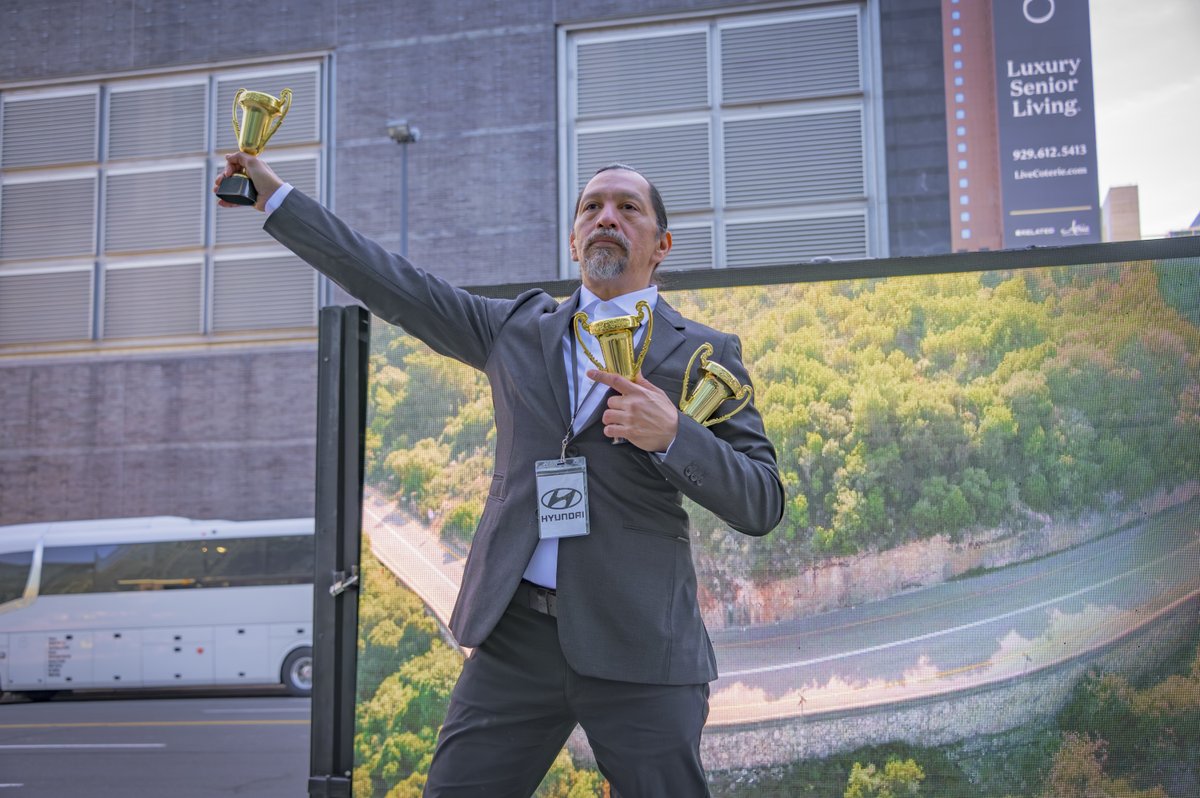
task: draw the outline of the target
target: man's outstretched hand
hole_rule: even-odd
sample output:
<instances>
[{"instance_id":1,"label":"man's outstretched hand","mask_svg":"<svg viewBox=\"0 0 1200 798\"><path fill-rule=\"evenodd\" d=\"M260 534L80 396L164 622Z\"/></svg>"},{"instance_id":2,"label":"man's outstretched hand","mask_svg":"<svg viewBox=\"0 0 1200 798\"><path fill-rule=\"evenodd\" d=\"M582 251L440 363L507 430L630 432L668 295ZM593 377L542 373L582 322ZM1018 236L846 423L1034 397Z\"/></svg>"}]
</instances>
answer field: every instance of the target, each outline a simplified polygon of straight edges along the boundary
<instances>
[{"instance_id":1,"label":"man's outstretched hand","mask_svg":"<svg viewBox=\"0 0 1200 798\"><path fill-rule=\"evenodd\" d=\"M266 163L255 156L246 154L239 151L225 156L226 164L224 171L218 175L213 184L213 191L215 195L222 180L240 171L246 172L258 193L254 207L260 211L265 210L265 204L275 191L284 183ZM244 207L219 199L217 204L223 207Z\"/></svg>"},{"instance_id":2,"label":"man's outstretched hand","mask_svg":"<svg viewBox=\"0 0 1200 798\"><path fill-rule=\"evenodd\" d=\"M612 438L623 438L639 448L649 452L665 452L675 438L678 430L679 412L665 392L647 380L640 372L633 381L613 373L593 369L586 372L590 379L614 389L617 393L610 397L602 417L605 435Z\"/></svg>"}]
</instances>

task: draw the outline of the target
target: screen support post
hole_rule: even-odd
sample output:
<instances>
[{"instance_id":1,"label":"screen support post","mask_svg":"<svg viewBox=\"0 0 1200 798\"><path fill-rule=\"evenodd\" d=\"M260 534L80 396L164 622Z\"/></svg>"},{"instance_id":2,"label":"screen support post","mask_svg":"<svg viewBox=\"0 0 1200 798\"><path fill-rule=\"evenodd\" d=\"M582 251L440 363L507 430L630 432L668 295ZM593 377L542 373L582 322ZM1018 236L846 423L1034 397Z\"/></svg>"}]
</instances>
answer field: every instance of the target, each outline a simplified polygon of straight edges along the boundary
<instances>
[{"instance_id":1,"label":"screen support post","mask_svg":"<svg viewBox=\"0 0 1200 798\"><path fill-rule=\"evenodd\" d=\"M329 306L320 311L318 353L318 405L316 466L314 603L313 612L314 670L310 735L310 774L307 791L310 798L347 798L351 795L355 698L357 613L366 405L366 387L369 341L369 314L360 306Z\"/></svg>"}]
</instances>

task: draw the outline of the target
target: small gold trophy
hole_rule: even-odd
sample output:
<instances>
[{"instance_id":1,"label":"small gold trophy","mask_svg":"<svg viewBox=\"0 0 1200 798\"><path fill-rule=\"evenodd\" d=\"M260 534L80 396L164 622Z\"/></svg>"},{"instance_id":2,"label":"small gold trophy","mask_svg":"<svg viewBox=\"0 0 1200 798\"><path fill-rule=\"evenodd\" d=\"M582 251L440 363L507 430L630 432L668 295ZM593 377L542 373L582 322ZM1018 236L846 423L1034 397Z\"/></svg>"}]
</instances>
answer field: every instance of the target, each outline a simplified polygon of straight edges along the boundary
<instances>
[{"instance_id":1,"label":"small gold trophy","mask_svg":"<svg viewBox=\"0 0 1200 798\"><path fill-rule=\"evenodd\" d=\"M751 397L753 389L751 385L741 385L736 377L727 369L714 361L707 360L714 350L708 342L701 345L693 355L684 374L680 405L681 411L706 427L725 421L746 407ZM697 357L699 357L701 380L689 398L688 394L688 378ZM724 401L735 398L742 401L732 412L716 418L709 418Z\"/></svg>"},{"instance_id":2,"label":"small gold trophy","mask_svg":"<svg viewBox=\"0 0 1200 798\"><path fill-rule=\"evenodd\" d=\"M284 87L279 98L265 93L240 88L235 94L233 102L233 124L240 151L252 155L260 154L268 141L278 129L290 108L292 93L290 89ZM223 179L218 188L217 197L228 202L241 205L255 205L258 194L249 177L243 171ZM242 123L239 128L238 115L239 106L242 112Z\"/></svg>"},{"instance_id":3,"label":"small gold trophy","mask_svg":"<svg viewBox=\"0 0 1200 798\"><path fill-rule=\"evenodd\" d=\"M590 361L599 369L620 375L630 380L634 380L641 367L650 344L653 325L653 317L647 302L643 300L637 303L638 314L614 317L588 324L588 315L581 310L574 315L575 333L577 340ZM591 334L599 342L604 363L598 361L581 338L581 330ZM640 353L634 358L633 341L634 333L645 318L647 322L647 330Z\"/></svg>"}]
</instances>

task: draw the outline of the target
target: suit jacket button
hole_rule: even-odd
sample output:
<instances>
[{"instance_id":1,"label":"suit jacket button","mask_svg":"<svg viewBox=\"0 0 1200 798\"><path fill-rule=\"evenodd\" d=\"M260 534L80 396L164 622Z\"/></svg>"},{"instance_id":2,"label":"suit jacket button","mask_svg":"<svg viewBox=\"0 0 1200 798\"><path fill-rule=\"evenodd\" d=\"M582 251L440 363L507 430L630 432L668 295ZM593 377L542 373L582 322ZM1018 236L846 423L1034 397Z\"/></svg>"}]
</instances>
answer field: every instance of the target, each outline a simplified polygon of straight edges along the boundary
<instances>
[{"instance_id":1,"label":"suit jacket button","mask_svg":"<svg viewBox=\"0 0 1200 798\"><path fill-rule=\"evenodd\" d=\"M578 457L580 452L578 447L574 445L569 445L566 450L566 455L571 458Z\"/></svg>"}]
</instances>

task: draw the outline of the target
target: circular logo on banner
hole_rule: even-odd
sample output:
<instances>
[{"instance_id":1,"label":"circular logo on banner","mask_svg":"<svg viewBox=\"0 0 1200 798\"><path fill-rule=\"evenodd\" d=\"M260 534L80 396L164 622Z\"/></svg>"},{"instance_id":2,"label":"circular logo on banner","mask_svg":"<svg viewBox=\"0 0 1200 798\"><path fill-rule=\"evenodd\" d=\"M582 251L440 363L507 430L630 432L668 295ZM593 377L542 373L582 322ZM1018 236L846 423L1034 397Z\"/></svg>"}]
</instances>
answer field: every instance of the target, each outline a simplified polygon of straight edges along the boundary
<instances>
[{"instance_id":1,"label":"circular logo on banner","mask_svg":"<svg viewBox=\"0 0 1200 798\"><path fill-rule=\"evenodd\" d=\"M1023 12L1026 19L1030 22L1036 24L1040 24L1049 20L1055 14L1055 0L1038 0L1039 5L1046 2L1048 5L1048 10L1041 16L1036 16L1031 15L1030 7L1036 0L1024 0L1023 5Z\"/></svg>"},{"instance_id":2,"label":"circular logo on banner","mask_svg":"<svg viewBox=\"0 0 1200 798\"><path fill-rule=\"evenodd\" d=\"M544 493L541 497L540 501L546 508L554 510L563 510L571 508L580 503L582 496L581 492L572 488L557 488Z\"/></svg>"}]
</instances>

